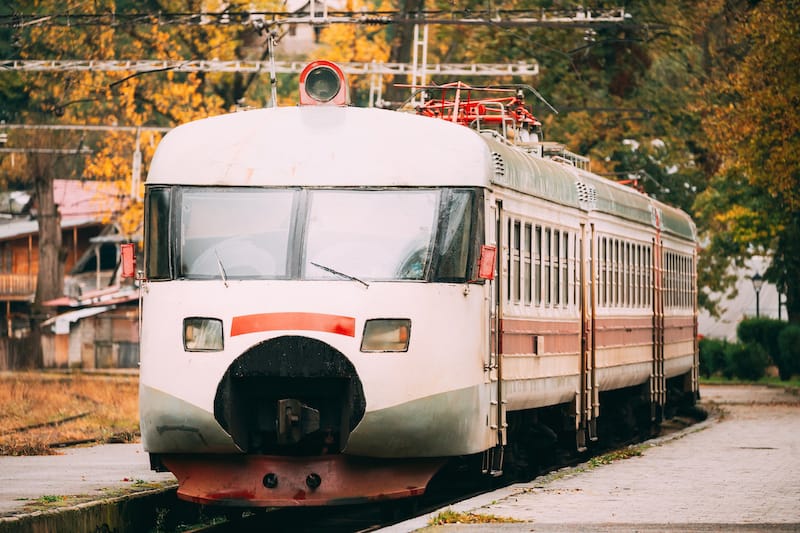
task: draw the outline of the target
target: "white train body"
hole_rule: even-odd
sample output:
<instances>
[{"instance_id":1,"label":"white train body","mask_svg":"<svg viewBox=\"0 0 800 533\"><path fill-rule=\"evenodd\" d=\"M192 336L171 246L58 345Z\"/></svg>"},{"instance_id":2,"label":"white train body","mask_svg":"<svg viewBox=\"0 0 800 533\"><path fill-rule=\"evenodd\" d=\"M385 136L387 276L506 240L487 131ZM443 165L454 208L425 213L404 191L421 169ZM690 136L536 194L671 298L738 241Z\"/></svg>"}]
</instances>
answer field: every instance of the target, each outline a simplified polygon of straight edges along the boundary
<instances>
[{"instance_id":1,"label":"white train body","mask_svg":"<svg viewBox=\"0 0 800 533\"><path fill-rule=\"evenodd\" d=\"M301 106L250 111L198 121L176 128L162 140L147 179L140 388L142 439L148 453L179 476L181 497L200 502L234 505L316 505L419 494L445 458L503 449L510 412L565 405L580 441L593 437L601 391L641 385L649 390L654 405L663 405L665 380L686 375L689 389L696 390L694 229L686 215L574 167L544 159L457 124L409 114L341 106ZM479 277L482 244L498 248L494 280Z\"/></svg>"}]
</instances>

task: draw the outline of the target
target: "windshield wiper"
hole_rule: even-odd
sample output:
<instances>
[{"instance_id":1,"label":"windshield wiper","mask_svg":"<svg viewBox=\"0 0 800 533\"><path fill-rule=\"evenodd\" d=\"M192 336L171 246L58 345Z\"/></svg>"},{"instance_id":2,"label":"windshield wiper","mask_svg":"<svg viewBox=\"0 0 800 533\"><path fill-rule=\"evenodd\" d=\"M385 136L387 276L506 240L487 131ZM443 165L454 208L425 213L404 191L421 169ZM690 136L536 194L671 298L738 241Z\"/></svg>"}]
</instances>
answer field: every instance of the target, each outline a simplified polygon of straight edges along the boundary
<instances>
[{"instance_id":1,"label":"windshield wiper","mask_svg":"<svg viewBox=\"0 0 800 533\"><path fill-rule=\"evenodd\" d=\"M310 262L310 264L330 273L334 274L347 279L358 282L362 284L367 288L370 286L366 282L356 277L336 270L327 266L322 265L314 262Z\"/></svg>"},{"instance_id":2,"label":"windshield wiper","mask_svg":"<svg viewBox=\"0 0 800 533\"><path fill-rule=\"evenodd\" d=\"M224 284L226 288L228 287L227 280L227 276L221 259L215 247L214 249L214 253L216 257L218 265L219 270Z\"/></svg>"}]
</instances>

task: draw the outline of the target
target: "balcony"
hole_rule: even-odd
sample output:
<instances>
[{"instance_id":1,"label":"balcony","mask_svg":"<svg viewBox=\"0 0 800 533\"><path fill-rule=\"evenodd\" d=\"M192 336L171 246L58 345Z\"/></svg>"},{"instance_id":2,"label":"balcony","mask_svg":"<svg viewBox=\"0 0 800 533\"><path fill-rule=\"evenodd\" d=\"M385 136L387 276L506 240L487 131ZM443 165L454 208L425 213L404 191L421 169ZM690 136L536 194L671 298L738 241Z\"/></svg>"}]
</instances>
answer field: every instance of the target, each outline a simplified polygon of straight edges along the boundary
<instances>
[{"instance_id":1,"label":"balcony","mask_svg":"<svg viewBox=\"0 0 800 533\"><path fill-rule=\"evenodd\" d=\"M32 301L35 295L37 278L36 275L26 274L9 274L0 274L0 300L13 301Z\"/></svg>"}]
</instances>

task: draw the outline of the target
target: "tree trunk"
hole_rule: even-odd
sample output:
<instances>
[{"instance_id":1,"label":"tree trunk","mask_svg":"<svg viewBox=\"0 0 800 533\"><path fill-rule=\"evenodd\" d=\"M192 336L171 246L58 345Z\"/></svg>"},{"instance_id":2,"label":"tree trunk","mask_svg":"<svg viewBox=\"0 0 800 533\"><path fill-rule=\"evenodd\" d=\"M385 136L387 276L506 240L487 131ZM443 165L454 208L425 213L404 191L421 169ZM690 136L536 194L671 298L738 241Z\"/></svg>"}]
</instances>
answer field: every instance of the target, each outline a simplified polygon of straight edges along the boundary
<instances>
[{"instance_id":1,"label":"tree trunk","mask_svg":"<svg viewBox=\"0 0 800 533\"><path fill-rule=\"evenodd\" d=\"M61 255L62 239L60 214L54 200L54 176L57 166L57 159L40 154L32 155L33 163L31 167L34 186L34 199L38 208L36 217L38 225L38 266L35 298L31 308L31 346L36 351L35 360L42 363L41 322L48 317L48 310L42 304L46 301L63 296L64 267Z\"/></svg>"},{"instance_id":2,"label":"tree trunk","mask_svg":"<svg viewBox=\"0 0 800 533\"><path fill-rule=\"evenodd\" d=\"M780 233L770 267L767 272L767 280L776 284L780 293L784 294L788 319L790 323L800 324L800 211L788 213L783 229Z\"/></svg>"},{"instance_id":3,"label":"tree trunk","mask_svg":"<svg viewBox=\"0 0 800 533\"><path fill-rule=\"evenodd\" d=\"M389 62L404 63L409 63L412 55L413 37L414 22L406 22L394 25L395 33L392 39ZM393 84L388 87L387 88L386 99L390 102L399 104L405 100L409 94L409 89L396 87L395 88L394 84L405 84L409 83L407 75L398 75L394 77ZM401 0L399 9L401 18L407 18L415 16L416 13L424 9L424 0Z\"/></svg>"},{"instance_id":4,"label":"tree trunk","mask_svg":"<svg viewBox=\"0 0 800 533\"><path fill-rule=\"evenodd\" d=\"M39 265L35 301L35 305L40 306L45 301L63 296L63 285L64 269L61 257L62 239L60 214L54 200L54 187L52 175L40 175L35 177L35 194L38 205L37 219L39 234L38 248L39 252Z\"/></svg>"}]
</instances>

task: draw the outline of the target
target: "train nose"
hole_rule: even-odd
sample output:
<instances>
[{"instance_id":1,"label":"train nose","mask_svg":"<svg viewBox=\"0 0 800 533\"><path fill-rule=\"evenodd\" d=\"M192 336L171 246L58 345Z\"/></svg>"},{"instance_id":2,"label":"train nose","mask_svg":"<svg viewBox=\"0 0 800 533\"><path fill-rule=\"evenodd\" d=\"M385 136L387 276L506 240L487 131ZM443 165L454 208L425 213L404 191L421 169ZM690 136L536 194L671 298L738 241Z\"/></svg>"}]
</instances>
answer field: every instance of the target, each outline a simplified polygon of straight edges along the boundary
<instances>
[{"instance_id":1,"label":"train nose","mask_svg":"<svg viewBox=\"0 0 800 533\"><path fill-rule=\"evenodd\" d=\"M231 364L218 385L214 406L215 419L231 436L239 448L247 452L274 455L319 455L339 453L345 446L350 433L363 417L366 403L361 382L352 363L339 351L319 340L300 336L285 336L263 342L246 351Z\"/></svg>"}]
</instances>

